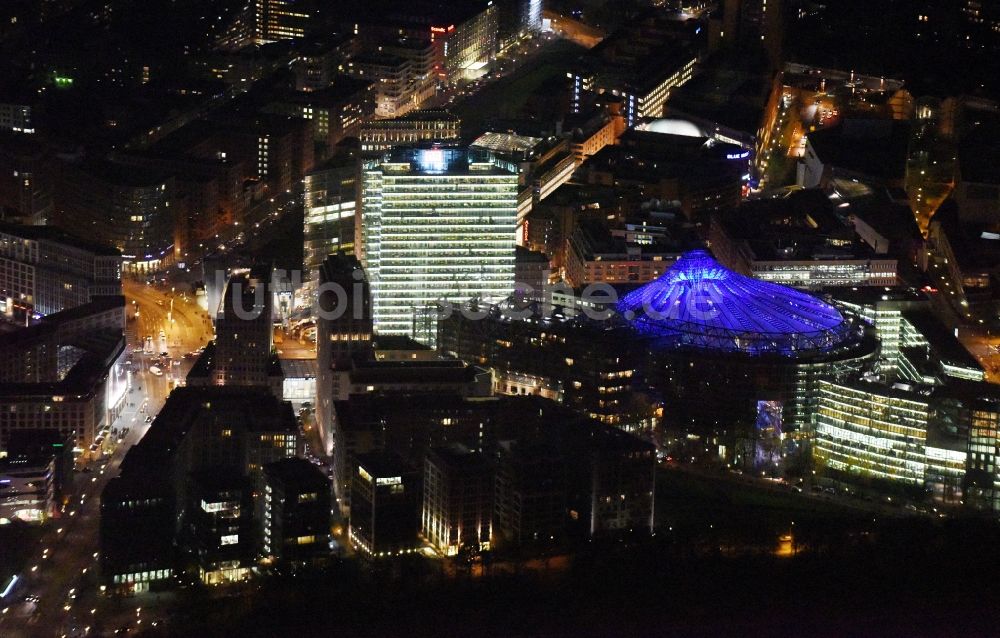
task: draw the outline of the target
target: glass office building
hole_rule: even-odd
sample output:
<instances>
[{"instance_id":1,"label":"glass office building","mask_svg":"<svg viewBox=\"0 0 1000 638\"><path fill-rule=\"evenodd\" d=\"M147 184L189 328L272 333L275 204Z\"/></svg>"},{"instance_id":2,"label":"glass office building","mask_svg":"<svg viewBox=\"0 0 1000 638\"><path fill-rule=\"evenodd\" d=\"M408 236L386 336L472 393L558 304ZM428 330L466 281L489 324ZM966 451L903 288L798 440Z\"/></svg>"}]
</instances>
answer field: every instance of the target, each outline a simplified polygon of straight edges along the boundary
<instances>
[{"instance_id":1,"label":"glass office building","mask_svg":"<svg viewBox=\"0 0 1000 638\"><path fill-rule=\"evenodd\" d=\"M514 288L516 218L518 175L497 165L488 151L435 145L427 147L392 150L380 159L366 164L363 174L361 213L361 259L371 283L375 331L381 334L407 335L432 346L435 342L437 320L434 308L439 300L463 301L475 297L486 299L508 296Z\"/></svg>"},{"instance_id":2,"label":"glass office building","mask_svg":"<svg viewBox=\"0 0 1000 638\"><path fill-rule=\"evenodd\" d=\"M928 399L916 393L874 384L819 382L819 402L815 420L815 451L817 459L829 468L872 478L923 486L927 465L926 446L929 411Z\"/></svg>"},{"instance_id":3,"label":"glass office building","mask_svg":"<svg viewBox=\"0 0 1000 638\"><path fill-rule=\"evenodd\" d=\"M302 306L314 303L319 280L319 270L329 255L340 252L353 253L355 238L357 164L353 156L336 159L306 175L304 182L304 286L297 300Z\"/></svg>"}]
</instances>

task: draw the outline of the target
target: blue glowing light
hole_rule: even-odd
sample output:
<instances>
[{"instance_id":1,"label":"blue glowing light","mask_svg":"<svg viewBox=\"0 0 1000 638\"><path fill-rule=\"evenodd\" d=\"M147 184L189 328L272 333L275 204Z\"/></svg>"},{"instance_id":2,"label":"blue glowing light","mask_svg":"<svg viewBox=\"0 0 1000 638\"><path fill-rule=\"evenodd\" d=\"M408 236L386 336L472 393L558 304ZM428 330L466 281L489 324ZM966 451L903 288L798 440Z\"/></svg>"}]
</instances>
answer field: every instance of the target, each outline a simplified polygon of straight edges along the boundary
<instances>
[{"instance_id":1,"label":"blue glowing light","mask_svg":"<svg viewBox=\"0 0 1000 638\"><path fill-rule=\"evenodd\" d=\"M18 575L13 575L11 579L5 588L0 594L0 599L5 598L10 594L19 579Z\"/></svg>"},{"instance_id":2,"label":"blue glowing light","mask_svg":"<svg viewBox=\"0 0 1000 638\"><path fill-rule=\"evenodd\" d=\"M726 159L731 160L741 160L749 158L750 154L750 150L743 150L745 151L734 153L727 153Z\"/></svg>"},{"instance_id":3,"label":"blue glowing light","mask_svg":"<svg viewBox=\"0 0 1000 638\"><path fill-rule=\"evenodd\" d=\"M851 325L835 308L806 293L776 284L747 277L726 269L705 250L687 252L660 278L624 296L617 305L618 312L640 332L664 338L672 345L751 354L773 354L792 356L799 352L828 350L844 342L852 333Z\"/></svg>"},{"instance_id":4,"label":"blue glowing light","mask_svg":"<svg viewBox=\"0 0 1000 638\"><path fill-rule=\"evenodd\" d=\"M756 435L754 458L754 470L774 471L782 459L783 419L783 403L779 401L767 400L759 400L757 404Z\"/></svg>"}]
</instances>

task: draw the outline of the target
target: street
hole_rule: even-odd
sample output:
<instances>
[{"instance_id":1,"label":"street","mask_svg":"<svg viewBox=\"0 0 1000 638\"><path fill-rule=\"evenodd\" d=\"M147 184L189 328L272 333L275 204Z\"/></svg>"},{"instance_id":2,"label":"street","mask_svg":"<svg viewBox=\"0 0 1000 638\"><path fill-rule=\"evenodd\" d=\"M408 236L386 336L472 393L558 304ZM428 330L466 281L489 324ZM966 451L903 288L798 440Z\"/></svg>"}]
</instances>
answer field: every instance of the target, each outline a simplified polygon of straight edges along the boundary
<instances>
[{"instance_id":1,"label":"street","mask_svg":"<svg viewBox=\"0 0 1000 638\"><path fill-rule=\"evenodd\" d=\"M11 605L0 618L0 635L7 637L73 635L72 628L84 628L92 624L90 610L95 608L98 595L97 560L99 526L100 494L109 480L116 475L127 450L141 439L149 427L144 421L145 414L157 411L163 402L152 403L145 392L133 387L128 396L129 405L115 425L129 428L129 433L113 453L103 460L90 462L75 477L75 491L61 518L49 522L50 528L38 544L36 551L26 563L24 596L36 596L38 603L24 601ZM135 380L145 389L150 386L144 380L146 373L140 373Z\"/></svg>"},{"instance_id":2,"label":"street","mask_svg":"<svg viewBox=\"0 0 1000 638\"><path fill-rule=\"evenodd\" d=\"M1000 383L1000 336L992 335L987 330L971 327L964 327L959 330L959 339L962 343L983 366L986 380L993 383Z\"/></svg>"},{"instance_id":3,"label":"street","mask_svg":"<svg viewBox=\"0 0 1000 638\"><path fill-rule=\"evenodd\" d=\"M99 610L101 606L97 561L99 544L100 496L107 482L117 474L122 460L129 449L139 441L149 428L145 418L156 416L173 386L182 382L195 360L185 354L204 345L213 336L209 317L188 294L127 280L124 285L127 308L127 331L132 373L126 408L112 427L130 431L104 458L92 458L89 452L79 459L71 500L60 517L47 522L48 528L28 560L21 576L24 583L15 603L4 609L0 619L0 636L7 638L38 636L84 635L101 620ZM162 352L170 354L160 376L151 371L151 361ZM148 335L152 337L154 354L142 354L142 345ZM37 603L26 600L36 597Z\"/></svg>"}]
</instances>

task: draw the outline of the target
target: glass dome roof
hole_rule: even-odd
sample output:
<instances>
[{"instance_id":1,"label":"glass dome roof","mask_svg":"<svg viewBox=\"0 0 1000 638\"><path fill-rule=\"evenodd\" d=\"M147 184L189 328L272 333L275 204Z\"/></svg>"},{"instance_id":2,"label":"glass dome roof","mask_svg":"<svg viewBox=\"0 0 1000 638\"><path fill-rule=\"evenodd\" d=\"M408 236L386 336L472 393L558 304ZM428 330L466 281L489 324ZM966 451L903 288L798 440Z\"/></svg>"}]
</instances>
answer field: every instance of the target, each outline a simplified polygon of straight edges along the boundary
<instances>
[{"instance_id":1,"label":"glass dome roof","mask_svg":"<svg viewBox=\"0 0 1000 638\"><path fill-rule=\"evenodd\" d=\"M705 250L687 252L661 277L626 295L618 302L617 311L638 331L667 339L675 345L713 350L740 352L753 355L770 353L791 356L803 352L829 350L847 340L852 333L851 324L832 306L811 295L791 288L741 275L723 267Z\"/></svg>"}]
</instances>

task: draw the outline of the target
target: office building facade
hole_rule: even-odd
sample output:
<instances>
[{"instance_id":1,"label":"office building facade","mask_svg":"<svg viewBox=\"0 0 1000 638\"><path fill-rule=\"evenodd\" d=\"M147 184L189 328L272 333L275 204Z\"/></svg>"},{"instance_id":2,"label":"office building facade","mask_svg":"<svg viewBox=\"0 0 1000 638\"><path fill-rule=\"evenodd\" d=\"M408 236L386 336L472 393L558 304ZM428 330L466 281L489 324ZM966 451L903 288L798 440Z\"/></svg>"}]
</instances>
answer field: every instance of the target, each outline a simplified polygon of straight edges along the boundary
<instances>
[{"instance_id":1,"label":"office building facade","mask_svg":"<svg viewBox=\"0 0 1000 638\"><path fill-rule=\"evenodd\" d=\"M408 465L397 455L390 453L372 453L357 455L357 471L352 480L352 491L350 511L350 536L352 544L361 551L373 557L396 556L415 552L420 546L418 535L420 523L421 489L420 473Z\"/></svg>"},{"instance_id":2,"label":"office building facade","mask_svg":"<svg viewBox=\"0 0 1000 638\"><path fill-rule=\"evenodd\" d=\"M11 434L19 431L39 429L57 430L62 437L72 437L75 445L85 448L93 444L101 430L109 429L124 410L130 378L123 363L126 344L124 329L125 317L124 296L99 297L82 306L45 316L34 325L4 334L0 339L0 449L4 449Z\"/></svg>"},{"instance_id":3,"label":"office building facade","mask_svg":"<svg viewBox=\"0 0 1000 638\"><path fill-rule=\"evenodd\" d=\"M9 317L26 314L42 316L83 305L97 296L121 295L122 255L113 248L76 238L53 227L35 226L24 226L2 223L0 227L0 308Z\"/></svg>"},{"instance_id":4,"label":"office building facade","mask_svg":"<svg viewBox=\"0 0 1000 638\"><path fill-rule=\"evenodd\" d=\"M395 147L419 144L424 142L454 140L460 136L460 119L444 109L424 109L411 112L404 116L391 119L369 121L362 126L360 133L361 150L364 155L377 156Z\"/></svg>"},{"instance_id":5,"label":"office building facade","mask_svg":"<svg viewBox=\"0 0 1000 638\"><path fill-rule=\"evenodd\" d=\"M252 494L249 482L238 472L213 469L192 474L186 511L188 515L183 533L186 537L186 548L197 565L199 579L205 584L217 584L246 578L249 574L255 550L252 535Z\"/></svg>"},{"instance_id":6,"label":"office building facade","mask_svg":"<svg viewBox=\"0 0 1000 638\"><path fill-rule=\"evenodd\" d=\"M926 445L929 402L918 395L872 384L858 385L821 380L818 385L818 404L815 419L815 455L821 465L837 470L853 471L879 479L918 485L923 485L926 463Z\"/></svg>"},{"instance_id":7,"label":"office building facade","mask_svg":"<svg viewBox=\"0 0 1000 638\"><path fill-rule=\"evenodd\" d=\"M236 273L230 278L216 323L216 336L212 374L214 385L247 385L270 386L274 363L272 353L272 326L273 306L270 269L258 267L252 270Z\"/></svg>"},{"instance_id":8,"label":"office building facade","mask_svg":"<svg viewBox=\"0 0 1000 638\"><path fill-rule=\"evenodd\" d=\"M64 165L56 183L54 220L57 225L78 236L90 238L121 251L124 270L147 272L172 262L175 248L175 213L179 202L175 178L161 171L107 162Z\"/></svg>"},{"instance_id":9,"label":"office building facade","mask_svg":"<svg viewBox=\"0 0 1000 638\"><path fill-rule=\"evenodd\" d=\"M15 520L30 523L40 523L45 521L55 513L58 507L55 498L55 456L46 457L10 457L0 460L0 524L8 524Z\"/></svg>"},{"instance_id":10,"label":"office building facade","mask_svg":"<svg viewBox=\"0 0 1000 638\"><path fill-rule=\"evenodd\" d=\"M329 255L342 251L351 253L354 249L357 177L356 158L347 156L333 160L328 164L314 170L305 177L304 184L305 213L304 218L304 288L298 297L301 303L309 305L315 301L314 297L319 281L319 270Z\"/></svg>"},{"instance_id":11,"label":"office building facade","mask_svg":"<svg viewBox=\"0 0 1000 638\"><path fill-rule=\"evenodd\" d=\"M307 460L299 458L288 458L264 466L263 471L264 488L262 498L258 499L258 513L256 521L260 555L287 563L308 563L328 553L330 534L330 482L320 469Z\"/></svg>"},{"instance_id":12,"label":"office building facade","mask_svg":"<svg viewBox=\"0 0 1000 638\"><path fill-rule=\"evenodd\" d=\"M679 22L654 17L646 20L637 20L615 31L586 53L569 75L571 90L570 100L572 111L577 114L583 111L589 98L606 93L622 98L622 114L628 127L634 126L641 118L660 118L672 91L692 79L699 55Z\"/></svg>"},{"instance_id":13,"label":"office building facade","mask_svg":"<svg viewBox=\"0 0 1000 638\"><path fill-rule=\"evenodd\" d=\"M122 462L119 475L108 482L101 496L100 545L101 574L104 584L116 592L138 592L167 587L185 566L196 566L193 572L205 585L245 579L258 555L254 530L260 526L256 516L265 491L265 466L302 454L302 441L291 405L252 388L216 387L184 387L175 389L141 441L131 448Z\"/></svg>"},{"instance_id":14,"label":"office building facade","mask_svg":"<svg viewBox=\"0 0 1000 638\"><path fill-rule=\"evenodd\" d=\"M495 539L497 544L508 543L513 545L530 544L543 544L561 538L565 532L568 514L566 461L553 445L504 441L498 445L494 502Z\"/></svg>"},{"instance_id":15,"label":"office building facade","mask_svg":"<svg viewBox=\"0 0 1000 638\"><path fill-rule=\"evenodd\" d=\"M429 451L424 464L424 493L422 513L422 532L429 542L443 553L450 556L456 555L463 547L476 551L487 551L491 548L492 530L493 472L488 458L480 452L472 451L461 445L434 448Z\"/></svg>"},{"instance_id":16,"label":"office building facade","mask_svg":"<svg viewBox=\"0 0 1000 638\"><path fill-rule=\"evenodd\" d=\"M816 470L823 478L889 493L901 492L914 500L952 507L965 506L976 510L997 511L996 425L1000 411L1000 395L992 384L954 379L946 385L929 386L906 383L843 382L821 381L818 387L818 406L812 423L815 434L813 457Z\"/></svg>"},{"instance_id":17,"label":"office building facade","mask_svg":"<svg viewBox=\"0 0 1000 638\"><path fill-rule=\"evenodd\" d=\"M509 295L514 289L515 248L518 174L497 166L488 152L452 147L432 147L394 150L365 169L362 178L361 222L362 226L362 261L372 285L375 330L382 334L404 334L426 343L433 343L436 337L436 320L432 313L433 304L442 299L464 300L474 297L494 298Z\"/></svg>"},{"instance_id":18,"label":"office building facade","mask_svg":"<svg viewBox=\"0 0 1000 638\"><path fill-rule=\"evenodd\" d=\"M253 39L256 44L265 44L282 40L299 39L305 37L309 27L312 13L307 1L299 0L252 0L251 10L253 14L252 18Z\"/></svg>"},{"instance_id":19,"label":"office building facade","mask_svg":"<svg viewBox=\"0 0 1000 638\"><path fill-rule=\"evenodd\" d=\"M370 286L357 258L352 255L337 253L328 256L319 269L319 288L316 300L317 314L316 334L317 338L317 407L316 416L322 442L327 453L333 451L334 401L333 383L337 374L334 368L346 366L355 355L364 359L371 357L373 331Z\"/></svg>"}]
</instances>

